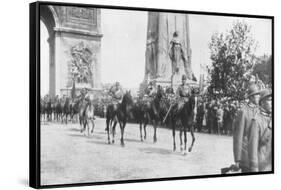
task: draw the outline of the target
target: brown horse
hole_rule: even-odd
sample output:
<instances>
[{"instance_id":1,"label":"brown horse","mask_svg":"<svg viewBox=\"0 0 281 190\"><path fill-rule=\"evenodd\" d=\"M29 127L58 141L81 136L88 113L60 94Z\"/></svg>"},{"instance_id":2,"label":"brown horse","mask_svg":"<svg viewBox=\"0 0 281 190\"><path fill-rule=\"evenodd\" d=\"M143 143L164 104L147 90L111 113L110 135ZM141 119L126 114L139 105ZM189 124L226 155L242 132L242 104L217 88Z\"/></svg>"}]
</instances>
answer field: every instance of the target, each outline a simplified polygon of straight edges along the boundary
<instances>
[{"instance_id":1,"label":"brown horse","mask_svg":"<svg viewBox=\"0 0 281 190\"><path fill-rule=\"evenodd\" d=\"M149 113L150 119L152 123L154 129L153 142L156 143L157 141L157 129L158 125L160 125L162 121L161 116L161 104L164 97L164 92L162 88L158 88L157 92L150 104Z\"/></svg>"},{"instance_id":2,"label":"brown horse","mask_svg":"<svg viewBox=\"0 0 281 190\"><path fill-rule=\"evenodd\" d=\"M146 139L146 127L148 123L152 123L154 131L153 138L153 142L156 143L157 141L157 131L158 125L162 124L163 116L164 96L165 96L164 91L161 86L158 86L157 92L156 93L153 97L149 97L142 99L140 99L137 103L137 105L134 112L138 123L140 124L140 135L141 141L143 141L142 134L143 129L144 131L144 139Z\"/></svg>"},{"instance_id":3,"label":"brown horse","mask_svg":"<svg viewBox=\"0 0 281 190\"><path fill-rule=\"evenodd\" d=\"M143 139L146 139L147 135L146 129L147 125L148 124L150 120L149 109L149 102L147 100L139 99L134 107L134 115L136 119L137 123L139 123L140 135L140 140L143 141ZM143 133L144 131L144 135L143 137Z\"/></svg>"},{"instance_id":4,"label":"brown horse","mask_svg":"<svg viewBox=\"0 0 281 190\"><path fill-rule=\"evenodd\" d=\"M112 104L107 107L106 116L106 128L108 136L108 144L110 144L110 129L112 129L112 143L114 143L115 129L117 122L118 122L120 127L121 133L121 137L120 142L121 140L121 145L124 146L124 132L127 121L129 117L132 117L132 111L133 103L133 99L131 94L130 91L127 91L124 95L120 104L118 104L116 109L114 109L114 105ZM113 122L113 126L112 124ZM111 128L110 126L111 124Z\"/></svg>"},{"instance_id":5,"label":"brown horse","mask_svg":"<svg viewBox=\"0 0 281 190\"><path fill-rule=\"evenodd\" d=\"M195 141L194 130L195 125L196 113L197 98L194 93L193 93L184 104L182 108L179 111L176 103L174 106L173 104L169 118L169 124L172 128L173 142L173 149L175 152L176 148L175 135L176 127L180 127L180 135L179 133L180 141L180 148L182 152L185 156L186 152L187 136L187 130L189 130L192 138L192 141L190 146L188 149L189 152L191 152ZM184 134L184 144L182 138L182 134Z\"/></svg>"}]
</instances>

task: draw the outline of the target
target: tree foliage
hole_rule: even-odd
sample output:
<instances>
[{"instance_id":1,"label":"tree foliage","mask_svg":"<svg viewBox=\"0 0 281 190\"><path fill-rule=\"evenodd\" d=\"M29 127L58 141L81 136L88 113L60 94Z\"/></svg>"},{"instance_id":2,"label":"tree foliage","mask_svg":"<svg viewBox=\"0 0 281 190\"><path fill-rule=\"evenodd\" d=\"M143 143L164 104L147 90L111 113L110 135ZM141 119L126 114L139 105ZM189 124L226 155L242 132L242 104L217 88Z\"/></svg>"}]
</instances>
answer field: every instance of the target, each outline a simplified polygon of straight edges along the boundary
<instances>
[{"instance_id":1,"label":"tree foliage","mask_svg":"<svg viewBox=\"0 0 281 190\"><path fill-rule=\"evenodd\" d=\"M272 84L272 56L268 56L264 55L264 56L257 58L257 64L254 66L252 74L259 77L259 79L261 79L264 84L268 84L270 87Z\"/></svg>"},{"instance_id":2,"label":"tree foliage","mask_svg":"<svg viewBox=\"0 0 281 190\"><path fill-rule=\"evenodd\" d=\"M249 74L253 66L254 52L257 46L257 44L251 35L251 27L246 23L242 21L235 21L232 26L230 30L224 33L214 33L211 38L209 45L211 56L212 66L208 68L208 72L210 76L210 85L208 89L208 94L210 97L217 96L222 97L226 97L239 100L243 98L245 94L247 86L246 83L249 79Z\"/></svg>"}]
</instances>

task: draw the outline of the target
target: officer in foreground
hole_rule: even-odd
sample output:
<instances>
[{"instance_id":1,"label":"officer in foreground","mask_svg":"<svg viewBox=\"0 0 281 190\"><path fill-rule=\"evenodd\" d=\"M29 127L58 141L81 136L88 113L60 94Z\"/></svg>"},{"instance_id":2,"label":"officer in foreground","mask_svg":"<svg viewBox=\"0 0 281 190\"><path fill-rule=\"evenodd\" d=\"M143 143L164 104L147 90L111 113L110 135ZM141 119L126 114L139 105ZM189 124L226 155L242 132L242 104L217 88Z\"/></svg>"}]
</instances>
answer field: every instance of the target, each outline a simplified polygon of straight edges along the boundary
<instances>
[{"instance_id":1,"label":"officer in foreground","mask_svg":"<svg viewBox=\"0 0 281 190\"><path fill-rule=\"evenodd\" d=\"M260 111L252 121L249 132L248 154L249 158L249 168L250 172L255 172L272 171L272 119L271 115L272 111L272 93L270 89L266 89L260 92L261 96L259 102L260 107Z\"/></svg>"},{"instance_id":2,"label":"officer in foreground","mask_svg":"<svg viewBox=\"0 0 281 190\"><path fill-rule=\"evenodd\" d=\"M233 147L234 159L236 167L241 169L242 172L248 172L250 171L249 164L248 151L249 131L251 123L252 120L259 111L259 106L260 91L258 87L255 83L253 83L249 85L249 86L246 98L248 102L244 104L240 110L239 110L236 118L235 119L233 129L234 130L233 137Z\"/></svg>"}]
</instances>

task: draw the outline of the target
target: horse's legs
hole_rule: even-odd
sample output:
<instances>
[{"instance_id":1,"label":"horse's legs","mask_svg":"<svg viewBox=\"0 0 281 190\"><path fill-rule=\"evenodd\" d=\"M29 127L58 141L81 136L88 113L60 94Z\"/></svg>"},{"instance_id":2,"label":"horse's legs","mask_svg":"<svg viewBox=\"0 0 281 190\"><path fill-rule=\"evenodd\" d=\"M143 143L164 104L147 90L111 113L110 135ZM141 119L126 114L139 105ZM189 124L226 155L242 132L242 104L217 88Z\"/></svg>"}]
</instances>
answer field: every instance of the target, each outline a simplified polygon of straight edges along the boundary
<instances>
[{"instance_id":1,"label":"horse's legs","mask_svg":"<svg viewBox=\"0 0 281 190\"><path fill-rule=\"evenodd\" d=\"M184 124L183 128L184 134L184 148L183 153L185 156L186 152L186 148L187 138L186 134L187 130L186 132L186 127Z\"/></svg>"},{"instance_id":2,"label":"horse's legs","mask_svg":"<svg viewBox=\"0 0 281 190\"><path fill-rule=\"evenodd\" d=\"M125 123L122 123L120 120L119 123L121 132L121 136L120 143L121 141L121 146L122 146L126 145L124 143L123 135L124 133L124 129Z\"/></svg>"},{"instance_id":3,"label":"horse's legs","mask_svg":"<svg viewBox=\"0 0 281 190\"><path fill-rule=\"evenodd\" d=\"M193 126L191 126L190 131L192 138L192 142L188 150L190 152L191 152L195 141L194 130Z\"/></svg>"},{"instance_id":4,"label":"horse's legs","mask_svg":"<svg viewBox=\"0 0 281 190\"><path fill-rule=\"evenodd\" d=\"M180 128L180 134L179 132L180 142L180 151L184 150L183 149L182 136L182 132L183 134L182 128Z\"/></svg>"},{"instance_id":5,"label":"horse's legs","mask_svg":"<svg viewBox=\"0 0 281 190\"><path fill-rule=\"evenodd\" d=\"M115 141L115 137L116 129L117 121L114 121L112 128L112 138L113 136L112 143L116 142Z\"/></svg>"},{"instance_id":6,"label":"horse's legs","mask_svg":"<svg viewBox=\"0 0 281 190\"><path fill-rule=\"evenodd\" d=\"M175 136L175 125L176 124L172 123L172 128L173 142L173 151L176 151L176 147Z\"/></svg>"},{"instance_id":7,"label":"horse's legs","mask_svg":"<svg viewBox=\"0 0 281 190\"><path fill-rule=\"evenodd\" d=\"M65 122L66 126L67 125L68 113L66 113Z\"/></svg>"},{"instance_id":8,"label":"horse's legs","mask_svg":"<svg viewBox=\"0 0 281 190\"><path fill-rule=\"evenodd\" d=\"M88 119L84 118L83 127L84 125L83 129L84 127L84 135L86 135L88 131L87 132L88 126L87 128L88 124L87 120Z\"/></svg>"},{"instance_id":9,"label":"horse's legs","mask_svg":"<svg viewBox=\"0 0 281 190\"><path fill-rule=\"evenodd\" d=\"M146 131L147 123L144 123L144 128L143 126L144 130L144 138L145 140L147 135L145 134L147 134Z\"/></svg>"},{"instance_id":10,"label":"horse's legs","mask_svg":"<svg viewBox=\"0 0 281 190\"><path fill-rule=\"evenodd\" d=\"M91 133L95 132L94 131L95 124L93 119L91 119L92 127Z\"/></svg>"},{"instance_id":11,"label":"horse's legs","mask_svg":"<svg viewBox=\"0 0 281 190\"><path fill-rule=\"evenodd\" d=\"M82 117L79 113L79 122L81 130L80 129L81 134L83 132L82 121Z\"/></svg>"},{"instance_id":12,"label":"horse's legs","mask_svg":"<svg viewBox=\"0 0 281 190\"><path fill-rule=\"evenodd\" d=\"M153 124L154 130L153 142L156 143L157 141L157 134L156 136L157 128L157 123L158 122L154 121L154 126Z\"/></svg>"},{"instance_id":13,"label":"horse's legs","mask_svg":"<svg viewBox=\"0 0 281 190\"><path fill-rule=\"evenodd\" d=\"M64 117L64 113L62 113L61 118L61 123L63 124Z\"/></svg>"},{"instance_id":14,"label":"horse's legs","mask_svg":"<svg viewBox=\"0 0 281 190\"><path fill-rule=\"evenodd\" d=\"M108 138L108 144L110 144L110 133L109 128L110 120L108 116L106 119L106 126Z\"/></svg>"},{"instance_id":15,"label":"horse's legs","mask_svg":"<svg viewBox=\"0 0 281 190\"><path fill-rule=\"evenodd\" d=\"M142 122L140 120L140 126L139 124L140 130L140 137L141 141L143 141L142 132Z\"/></svg>"},{"instance_id":16,"label":"horse's legs","mask_svg":"<svg viewBox=\"0 0 281 190\"><path fill-rule=\"evenodd\" d=\"M85 136L89 136L89 126L88 119L85 118L84 123L84 134Z\"/></svg>"}]
</instances>

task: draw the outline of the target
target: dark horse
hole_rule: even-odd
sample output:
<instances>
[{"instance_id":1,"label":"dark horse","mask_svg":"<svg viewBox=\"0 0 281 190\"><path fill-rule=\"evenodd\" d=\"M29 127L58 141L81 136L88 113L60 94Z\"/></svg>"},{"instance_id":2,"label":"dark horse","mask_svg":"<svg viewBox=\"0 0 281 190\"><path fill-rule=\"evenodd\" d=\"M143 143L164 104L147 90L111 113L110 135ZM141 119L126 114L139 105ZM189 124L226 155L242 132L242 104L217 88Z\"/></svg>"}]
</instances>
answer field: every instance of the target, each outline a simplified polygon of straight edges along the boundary
<instances>
[{"instance_id":1,"label":"dark horse","mask_svg":"<svg viewBox=\"0 0 281 190\"><path fill-rule=\"evenodd\" d=\"M144 133L144 138L145 140L147 136L146 129L147 124L150 123L152 124L154 129L153 142L157 142L157 128L160 123L161 123L162 119L162 112L164 92L162 88L158 88L157 92L153 97L141 99L137 102L137 105L135 111L136 118L140 128L140 138L142 142L143 140L143 131Z\"/></svg>"},{"instance_id":2,"label":"dark horse","mask_svg":"<svg viewBox=\"0 0 281 190\"><path fill-rule=\"evenodd\" d=\"M53 99L49 98L46 103L45 112L46 110L47 117L47 121L52 121L52 115L53 107L52 100Z\"/></svg>"},{"instance_id":3,"label":"dark horse","mask_svg":"<svg viewBox=\"0 0 281 190\"><path fill-rule=\"evenodd\" d=\"M57 99L55 102L54 109L54 118L56 121L60 121L62 116L62 110L63 112L62 107L62 103L61 99Z\"/></svg>"},{"instance_id":4,"label":"dark horse","mask_svg":"<svg viewBox=\"0 0 281 190\"><path fill-rule=\"evenodd\" d=\"M116 110L114 104L112 104L107 107L106 114L106 128L108 136L108 142L110 145L110 129L112 129L112 143L114 143L115 129L117 122L119 123L121 133L121 137L120 142L121 140L121 145L124 146L124 132L127 121L129 117L132 117L132 111L133 103L133 99L131 94L130 91L127 91L124 95L122 99L122 102L116 106ZM112 127L109 126L112 125ZM113 126L112 124L113 122Z\"/></svg>"},{"instance_id":5,"label":"dark horse","mask_svg":"<svg viewBox=\"0 0 281 190\"><path fill-rule=\"evenodd\" d=\"M76 118L76 122L77 122L79 114L80 104L80 100L78 99L73 99L73 101L72 101L70 106L71 108L70 118L72 121L73 123Z\"/></svg>"},{"instance_id":6,"label":"dark horse","mask_svg":"<svg viewBox=\"0 0 281 190\"><path fill-rule=\"evenodd\" d=\"M144 138L145 140L147 135L146 130L147 124L148 124L150 120L149 107L150 105L148 101L147 100L139 99L134 107L134 115L136 119L137 123L139 123L140 131L140 138L142 142ZM142 131L144 131L144 137L142 132Z\"/></svg>"},{"instance_id":7,"label":"dark horse","mask_svg":"<svg viewBox=\"0 0 281 190\"><path fill-rule=\"evenodd\" d=\"M187 132L188 129L191 132L192 142L187 151L191 152L195 141L194 130L195 125L197 98L193 92L192 94L184 104L182 108L178 110L177 104L172 106L172 107L169 119L169 126L170 124L172 128L173 142L173 148L174 152L176 150L175 133L176 127L179 126L180 128L180 135L179 133L181 150L184 155L186 154ZM184 134L184 146L183 148L182 134Z\"/></svg>"},{"instance_id":8,"label":"dark horse","mask_svg":"<svg viewBox=\"0 0 281 190\"><path fill-rule=\"evenodd\" d=\"M158 88L157 92L150 103L149 110L148 108L150 120L152 123L154 129L153 142L156 143L157 141L157 128L159 124L161 124L162 121L161 116L161 104L164 96L164 92L162 88Z\"/></svg>"},{"instance_id":9,"label":"dark horse","mask_svg":"<svg viewBox=\"0 0 281 190\"><path fill-rule=\"evenodd\" d=\"M68 117L70 114L71 109L70 108L70 98L68 97L67 96L62 107L62 122L63 124L65 118L65 124L67 124Z\"/></svg>"}]
</instances>

